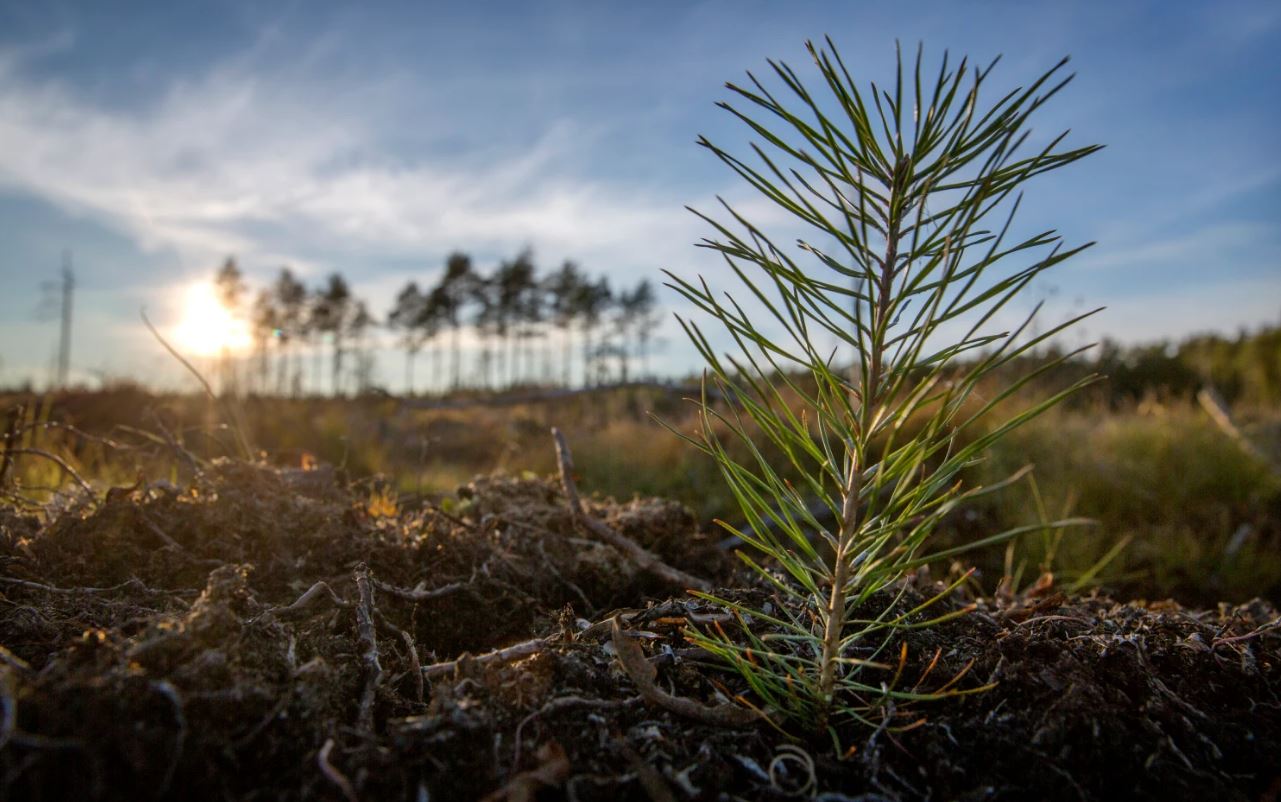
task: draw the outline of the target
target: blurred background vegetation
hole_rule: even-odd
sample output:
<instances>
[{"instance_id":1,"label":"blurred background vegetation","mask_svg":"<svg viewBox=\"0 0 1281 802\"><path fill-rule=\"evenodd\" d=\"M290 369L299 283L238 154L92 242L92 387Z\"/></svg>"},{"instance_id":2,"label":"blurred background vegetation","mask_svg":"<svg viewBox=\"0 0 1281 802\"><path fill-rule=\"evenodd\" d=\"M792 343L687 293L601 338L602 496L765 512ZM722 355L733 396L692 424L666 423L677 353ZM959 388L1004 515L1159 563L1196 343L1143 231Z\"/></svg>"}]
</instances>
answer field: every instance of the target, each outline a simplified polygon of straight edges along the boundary
<instances>
[{"instance_id":1,"label":"blurred background vegetation","mask_svg":"<svg viewBox=\"0 0 1281 802\"><path fill-rule=\"evenodd\" d=\"M1012 526L1069 516L1092 517L1098 526L1070 531L1057 541L1035 535L975 557L981 588L992 593L1006 572L1019 572L1024 586L1050 570L1059 586L1098 584L1119 595L1208 604L1281 594L1281 329L1272 327L1230 338L1209 336L1139 347L1105 344L1007 402L1018 405L1095 370L1108 377L1018 432L973 469L973 480L994 481L1029 463L1036 469L1020 483L951 518L943 538L971 538ZM571 442L583 489L624 499L637 495L665 496L685 502L708 527L717 518L736 521L736 508L712 462L661 427L656 417L678 428L694 426L693 405L682 399L696 391L693 382L684 385L638 384L571 390L527 386L505 394L472 390L405 400L374 391L352 398L247 396L219 403L195 394L156 394L134 384L42 394L16 390L0 393L7 436L0 487L14 502L45 501L72 483L71 470L99 491L148 478L180 482L203 460L237 454L231 426L239 426L262 458L296 468L327 463L371 487L371 498L394 496L402 507L445 499L476 474L496 472L549 474L556 468L548 427L561 426ZM1198 398L1209 387L1218 402Z\"/></svg>"}]
</instances>

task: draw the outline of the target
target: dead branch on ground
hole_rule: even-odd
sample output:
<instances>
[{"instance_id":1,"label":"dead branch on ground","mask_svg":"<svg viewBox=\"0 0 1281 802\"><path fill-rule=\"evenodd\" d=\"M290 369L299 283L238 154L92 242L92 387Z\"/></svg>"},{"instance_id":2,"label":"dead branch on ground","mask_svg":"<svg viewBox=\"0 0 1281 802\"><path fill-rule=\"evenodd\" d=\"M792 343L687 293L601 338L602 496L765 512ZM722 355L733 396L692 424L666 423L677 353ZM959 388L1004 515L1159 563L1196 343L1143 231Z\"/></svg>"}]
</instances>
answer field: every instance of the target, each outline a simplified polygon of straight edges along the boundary
<instances>
[{"instance_id":1,"label":"dead branch on ground","mask_svg":"<svg viewBox=\"0 0 1281 802\"><path fill-rule=\"evenodd\" d=\"M573 465L571 453L563 435L558 428L552 427L551 432L555 442L562 487L574 519L595 536L618 549L640 568L674 585L705 591L711 590L711 583L666 564L655 555L604 523L588 515L583 506L573 478Z\"/></svg>"},{"instance_id":2,"label":"dead branch on ground","mask_svg":"<svg viewBox=\"0 0 1281 802\"><path fill-rule=\"evenodd\" d=\"M373 728L373 705L377 689L383 675L383 670L380 663L374 620L375 611L373 586L370 579L368 566L361 562L354 571L358 594L358 602L355 610L359 641L362 647L362 660L364 664L365 684L359 708L358 725L364 732L371 732Z\"/></svg>"}]
</instances>

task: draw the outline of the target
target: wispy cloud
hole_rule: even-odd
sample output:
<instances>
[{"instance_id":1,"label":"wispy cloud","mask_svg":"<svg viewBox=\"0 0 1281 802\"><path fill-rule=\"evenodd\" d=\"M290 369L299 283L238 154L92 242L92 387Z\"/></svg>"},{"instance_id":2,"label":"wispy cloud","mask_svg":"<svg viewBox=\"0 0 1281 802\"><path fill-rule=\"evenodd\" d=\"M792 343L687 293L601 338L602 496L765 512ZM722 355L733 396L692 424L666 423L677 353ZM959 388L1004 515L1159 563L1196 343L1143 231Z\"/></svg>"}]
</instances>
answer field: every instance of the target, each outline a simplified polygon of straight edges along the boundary
<instances>
[{"instance_id":1,"label":"wispy cloud","mask_svg":"<svg viewBox=\"0 0 1281 802\"><path fill-rule=\"evenodd\" d=\"M1260 222L1240 221L1198 224L1179 235L1160 238L1133 236L1081 256L1073 265L1077 269L1095 271L1123 269L1137 273L1152 268L1193 273L1200 283L1231 265L1236 275L1266 273L1275 274L1281 263L1281 235L1274 225ZM1138 288L1144 292L1150 291L1151 287L1145 283Z\"/></svg>"},{"instance_id":2,"label":"wispy cloud","mask_svg":"<svg viewBox=\"0 0 1281 802\"><path fill-rule=\"evenodd\" d=\"M173 251L185 268L207 267L224 254L326 266L326 254L359 252L375 259L420 256L462 246L492 251L510 250L529 244L553 257L576 256L623 275L686 255L697 228L680 207L681 199L650 188L623 187L594 176L579 162L595 134L563 121L536 133L528 149L497 151L481 140L465 154L421 153L408 160L389 156L377 144L388 133L376 127L395 119L394 108L378 107L316 79L273 80L243 64L221 65L197 80L180 81L144 110L126 112L86 100L65 84L29 79L12 57L0 66L0 182L120 229L145 248ZM373 103L394 104L394 93L383 92Z\"/></svg>"}]
</instances>

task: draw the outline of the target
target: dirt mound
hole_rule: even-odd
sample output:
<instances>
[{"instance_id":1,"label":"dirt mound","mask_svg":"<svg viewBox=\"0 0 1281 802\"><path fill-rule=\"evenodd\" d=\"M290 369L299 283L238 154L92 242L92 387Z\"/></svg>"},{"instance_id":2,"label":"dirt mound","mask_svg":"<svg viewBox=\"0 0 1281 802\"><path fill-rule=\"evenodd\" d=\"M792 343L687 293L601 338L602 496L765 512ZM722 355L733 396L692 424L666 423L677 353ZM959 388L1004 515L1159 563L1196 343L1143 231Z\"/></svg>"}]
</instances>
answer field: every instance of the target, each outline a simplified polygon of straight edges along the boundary
<instances>
[{"instance_id":1,"label":"dirt mound","mask_svg":"<svg viewBox=\"0 0 1281 802\"><path fill-rule=\"evenodd\" d=\"M65 497L40 517L0 508L0 797L15 799L475 799L827 799L1254 799L1281 790L1275 755L1281 752L1281 637L1274 610L1262 603L1213 611L1054 596L978 611L907 636L902 677L924 685L960 675L964 688L996 681L991 691L910 710L912 727L838 733L855 750L837 756L829 739L794 738L765 722L728 726L713 719L746 687L684 641L685 627L730 624L720 609L686 596L631 552L597 537L601 523L675 570L746 589L747 581L679 505L659 500L585 500L586 527L553 481L493 477L474 480L445 504L401 511L327 470L301 471L222 461L180 488L159 482L114 490L98 504ZM609 622L615 618L658 672L655 685L621 666ZM910 590L899 603L913 606L921 596Z\"/></svg>"}]
</instances>

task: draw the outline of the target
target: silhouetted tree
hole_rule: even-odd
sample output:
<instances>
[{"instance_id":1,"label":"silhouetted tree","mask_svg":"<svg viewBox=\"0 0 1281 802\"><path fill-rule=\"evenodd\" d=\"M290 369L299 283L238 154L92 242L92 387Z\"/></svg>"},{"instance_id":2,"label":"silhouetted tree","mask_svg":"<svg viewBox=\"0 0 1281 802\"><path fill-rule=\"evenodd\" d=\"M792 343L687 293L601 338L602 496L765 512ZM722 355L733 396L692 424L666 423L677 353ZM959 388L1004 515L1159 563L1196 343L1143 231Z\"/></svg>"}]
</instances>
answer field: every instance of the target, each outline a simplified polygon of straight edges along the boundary
<instances>
[{"instance_id":1,"label":"silhouetted tree","mask_svg":"<svg viewBox=\"0 0 1281 802\"><path fill-rule=\"evenodd\" d=\"M214 281L215 297L230 317L239 318L242 313L242 306L247 287L243 274L234 257L228 257L216 273ZM224 345L218 358L221 388L223 392L235 393L237 385L234 366L228 348Z\"/></svg>"},{"instance_id":2,"label":"silhouetted tree","mask_svg":"<svg viewBox=\"0 0 1281 802\"><path fill-rule=\"evenodd\" d=\"M426 300L415 281L409 281L397 296L394 304L388 315L388 326L394 331L399 332L398 342L405 353L405 378L406 394L412 396L414 392L414 364L418 354L424 345L425 334L421 325Z\"/></svg>"},{"instance_id":3,"label":"silhouetted tree","mask_svg":"<svg viewBox=\"0 0 1281 802\"><path fill-rule=\"evenodd\" d=\"M454 252L447 257L445 271L440 282L431 292L433 296L439 293L438 302L442 321L447 322L451 330L451 386L457 389L461 380L461 360L460 337L462 322L462 312L472 293L472 286L478 277L474 276L470 257L460 252Z\"/></svg>"},{"instance_id":4,"label":"silhouetted tree","mask_svg":"<svg viewBox=\"0 0 1281 802\"><path fill-rule=\"evenodd\" d=\"M373 364L373 358L368 349L367 337L369 328L376 322L363 299L356 299L347 323L346 329L354 346L355 363L352 370L357 394L364 393L370 387Z\"/></svg>"},{"instance_id":5,"label":"silhouetted tree","mask_svg":"<svg viewBox=\"0 0 1281 802\"><path fill-rule=\"evenodd\" d=\"M257 393L267 393L270 370L270 346L273 341L277 341L277 334L280 324L280 313L275 303L275 298L269 289L263 288L256 294L251 317L251 329L257 365L256 388ZM281 358L278 352L277 361Z\"/></svg>"},{"instance_id":6,"label":"silhouetted tree","mask_svg":"<svg viewBox=\"0 0 1281 802\"><path fill-rule=\"evenodd\" d=\"M316 352L316 388L320 392L320 377L323 354L323 339L327 336L332 344L331 390L336 396L340 391L340 377L344 350L343 335L351 298L350 290L345 280L339 273L329 275L327 283L313 294L310 322L313 333L322 340Z\"/></svg>"},{"instance_id":7,"label":"silhouetted tree","mask_svg":"<svg viewBox=\"0 0 1281 802\"><path fill-rule=\"evenodd\" d=\"M601 323L604 315L613 302L613 296L607 277L602 277L595 281L586 281L581 284L577 293L575 305L583 336L584 386L593 386L598 380L598 367L599 349L593 347L593 332Z\"/></svg>"},{"instance_id":8,"label":"silhouetted tree","mask_svg":"<svg viewBox=\"0 0 1281 802\"><path fill-rule=\"evenodd\" d=\"M536 288L535 269L532 259L532 252L527 249L518 254L514 260L502 262L493 277L495 300L494 328L506 355L500 360L500 373L505 369L505 376L500 376L509 387L519 376L519 351L517 347L531 308L528 299Z\"/></svg>"},{"instance_id":9,"label":"silhouetted tree","mask_svg":"<svg viewBox=\"0 0 1281 802\"><path fill-rule=\"evenodd\" d=\"M295 343L302 341L305 335L307 292L305 286L295 277L289 267L284 267L279 273L272 290L278 312L279 344L280 357L277 367L277 392L284 393L288 381L290 394L297 395L301 388L301 355L294 355L293 363L292 380L287 380L291 352Z\"/></svg>"},{"instance_id":10,"label":"silhouetted tree","mask_svg":"<svg viewBox=\"0 0 1281 802\"><path fill-rule=\"evenodd\" d=\"M439 336L444 326L450 322L454 302L445 288L438 286L428 294L420 311L419 320L419 327L427 341L432 342L433 386L443 393L447 385L442 368L444 347L439 341Z\"/></svg>"},{"instance_id":11,"label":"silhouetted tree","mask_svg":"<svg viewBox=\"0 0 1281 802\"><path fill-rule=\"evenodd\" d=\"M572 329L578 317L578 300L584 280L583 274L575 263L567 259L557 271L548 276L544 283L548 298L551 324L560 331L563 348L561 371L563 386L569 387L571 383L572 351Z\"/></svg>"},{"instance_id":12,"label":"silhouetted tree","mask_svg":"<svg viewBox=\"0 0 1281 802\"><path fill-rule=\"evenodd\" d=\"M640 359L642 379L648 375L648 345L654 331L662 320L656 313L656 297L652 283L647 279L642 279L632 290L623 292L619 299L620 316L622 328L621 369L621 378L625 383L628 379L627 364L633 354Z\"/></svg>"},{"instance_id":13,"label":"silhouetted tree","mask_svg":"<svg viewBox=\"0 0 1281 802\"><path fill-rule=\"evenodd\" d=\"M473 274L469 287L468 298L474 306L473 323L479 342L479 382L482 387L490 387L491 367L494 360L491 348L491 336L501 337L505 332L505 326L499 301L498 283L494 278ZM501 367L498 372L501 378Z\"/></svg>"}]
</instances>

